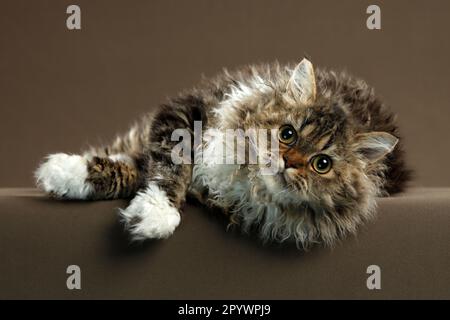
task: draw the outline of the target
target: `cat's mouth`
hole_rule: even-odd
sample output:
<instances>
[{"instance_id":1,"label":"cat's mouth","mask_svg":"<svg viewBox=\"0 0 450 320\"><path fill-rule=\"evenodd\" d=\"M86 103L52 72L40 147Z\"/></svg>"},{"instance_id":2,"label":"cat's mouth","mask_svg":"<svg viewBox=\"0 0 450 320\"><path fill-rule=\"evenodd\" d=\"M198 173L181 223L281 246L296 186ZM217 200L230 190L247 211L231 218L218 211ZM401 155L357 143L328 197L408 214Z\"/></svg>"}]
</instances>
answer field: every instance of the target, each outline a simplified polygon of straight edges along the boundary
<instances>
[{"instance_id":1,"label":"cat's mouth","mask_svg":"<svg viewBox=\"0 0 450 320\"><path fill-rule=\"evenodd\" d=\"M287 177L286 170L282 170L284 171L279 172L277 176L280 183L283 187L287 187L289 184L289 178Z\"/></svg>"},{"instance_id":2,"label":"cat's mouth","mask_svg":"<svg viewBox=\"0 0 450 320\"><path fill-rule=\"evenodd\" d=\"M278 174L278 180L281 186L285 188L291 189L293 191L302 192L306 192L308 189L308 185L306 179L305 179L297 174L296 170L291 168L287 168L289 169L285 169Z\"/></svg>"}]
</instances>

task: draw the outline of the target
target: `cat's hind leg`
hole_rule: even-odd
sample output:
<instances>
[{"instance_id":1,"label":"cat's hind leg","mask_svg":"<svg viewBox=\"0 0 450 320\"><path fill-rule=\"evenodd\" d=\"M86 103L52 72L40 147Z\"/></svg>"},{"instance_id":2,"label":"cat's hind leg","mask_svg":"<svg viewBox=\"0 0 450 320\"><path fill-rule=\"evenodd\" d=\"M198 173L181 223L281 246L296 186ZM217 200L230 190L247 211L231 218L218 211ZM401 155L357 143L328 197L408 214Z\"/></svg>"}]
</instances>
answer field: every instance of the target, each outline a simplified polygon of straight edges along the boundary
<instances>
[{"instance_id":1,"label":"cat's hind leg","mask_svg":"<svg viewBox=\"0 0 450 320\"><path fill-rule=\"evenodd\" d=\"M48 194L57 198L64 199L94 200L95 199L111 199L128 197L136 192L139 186L140 174L134 159L126 155L122 154L100 157L92 154L76 155L61 153L49 155L36 171L35 175L38 187Z\"/></svg>"},{"instance_id":2,"label":"cat's hind leg","mask_svg":"<svg viewBox=\"0 0 450 320\"><path fill-rule=\"evenodd\" d=\"M46 193L57 198L63 199L88 199L94 191L93 186L87 182L88 175L88 160L84 157L80 155L71 155L63 153L49 154L35 172L36 183L38 187Z\"/></svg>"},{"instance_id":3,"label":"cat's hind leg","mask_svg":"<svg viewBox=\"0 0 450 320\"><path fill-rule=\"evenodd\" d=\"M48 156L35 172L35 176L38 187L48 194L61 199L76 199L85 200L126 198L135 194L139 187L144 175L142 163L144 162L142 154L149 141L149 125L152 115L148 114L143 118L141 123L133 126L126 134L118 136L111 145L97 148L92 148L81 155L71 155L63 153L52 154Z\"/></svg>"}]
</instances>

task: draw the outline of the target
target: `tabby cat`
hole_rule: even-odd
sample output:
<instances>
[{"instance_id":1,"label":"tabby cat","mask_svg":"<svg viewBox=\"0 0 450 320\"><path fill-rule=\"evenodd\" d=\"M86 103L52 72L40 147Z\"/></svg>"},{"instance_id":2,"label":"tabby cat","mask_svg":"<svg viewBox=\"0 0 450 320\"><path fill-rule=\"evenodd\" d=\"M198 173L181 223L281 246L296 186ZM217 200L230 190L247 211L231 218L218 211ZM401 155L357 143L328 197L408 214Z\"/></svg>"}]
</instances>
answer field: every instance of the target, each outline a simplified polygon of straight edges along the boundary
<instances>
[{"instance_id":1,"label":"tabby cat","mask_svg":"<svg viewBox=\"0 0 450 320\"><path fill-rule=\"evenodd\" d=\"M49 155L36 171L37 186L56 198L92 200L123 198L132 198L128 207L120 211L120 217L134 241L170 237L180 222L180 212L187 195L191 195L207 206L219 208L229 216L230 223L245 231L255 232L264 241L278 242L291 241L306 249L314 244L332 245L347 235L355 233L358 227L374 215L377 196L386 196L402 190L409 177L399 140L395 117L376 96L373 89L363 81L342 73L314 68L309 60L304 59L297 65L281 65L277 63L246 67L233 72L224 71L214 79L206 79L198 86L161 105L157 111L147 115L126 134L117 138L111 145L92 149L78 156L60 153ZM181 141L172 138L174 131L181 128L192 134L190 138L181 140L186 146L194 144L194 123L201 123L203 130L250 129L275 129L278 135L277 170L275 174L261 174L261 169L268 164L221 164L214 161L219 156L215 151L224 141L218 136L200 139L202 161L173 163L173 150Z\"/></svg>"}]
</instances>

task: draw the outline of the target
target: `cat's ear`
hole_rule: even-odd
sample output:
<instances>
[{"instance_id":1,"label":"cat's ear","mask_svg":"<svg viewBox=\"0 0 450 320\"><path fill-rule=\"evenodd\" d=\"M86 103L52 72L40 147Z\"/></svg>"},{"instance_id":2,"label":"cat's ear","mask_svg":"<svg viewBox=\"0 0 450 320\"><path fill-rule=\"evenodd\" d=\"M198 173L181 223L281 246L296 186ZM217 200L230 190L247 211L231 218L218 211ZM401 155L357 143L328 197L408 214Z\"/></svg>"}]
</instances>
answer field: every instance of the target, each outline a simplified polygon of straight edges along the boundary
<instances>
[{"instance_id":1,"label":"cat's ear","mask_svg":"<svg viewBox=\"0 0 450 320\"><path fill-rule=\"evenodd\" d=\"M399 139L392 135L386 132L370 132L368 133L357 134L355 137L354 147L356 151L362 154L370 162L374 162L381 159L391 152L392 152L399 140Z\"/></svg>"},{"instance_id":2,"label":"cat's ear","mask_svg":"<svg viewBox=\"0 0 450 320\"><path fill-rule=\"evenodd\" d=\"M295 68L288 83L286 88L287 92L294 100L299 102L303 104L307 104L313 102L316 96L316 83L313 65L310 61L304 58Z\"/></svg>"}]
</instances>

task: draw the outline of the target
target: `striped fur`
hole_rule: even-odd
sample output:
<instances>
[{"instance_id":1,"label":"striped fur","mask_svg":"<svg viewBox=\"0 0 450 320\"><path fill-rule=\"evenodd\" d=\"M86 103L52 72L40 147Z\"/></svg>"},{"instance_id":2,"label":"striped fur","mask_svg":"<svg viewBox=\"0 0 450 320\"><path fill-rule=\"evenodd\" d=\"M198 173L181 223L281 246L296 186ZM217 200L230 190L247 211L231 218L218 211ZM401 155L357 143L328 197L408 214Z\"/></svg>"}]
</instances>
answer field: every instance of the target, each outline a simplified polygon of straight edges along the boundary
<instances>
[{"instance_id":1,"label":"striped fur","mask_svg":"<svg viewBox=\"0 0 450 320\"><path fill-rule=\"evenodd\" d=\"M398 137L398 130L394 116L365 82L343 73L312 68L311 64L283 66L276 64L244 67L232 73L225 71L213 79L205 79L198 87L185 92L161 105L157 112L145 116L124 135L119 137L109 146L91 149L81 156L61 156L47 159L36 172L38 185L47 192L61 198L110 199L135 197L128 208L121 211L121 217L135 241L150 238L167 238L179 224L179 213L189 192L207 206L218 207L230 215L232 223L245 231L257 232L264 241L293 241L306 248L315 243L330 245L349 234L355 233L359 225L369 220L374 214L375 197L402 191L411 173L405 166L401 144L391 143L391 148L379 159L370 162L364 152L363 138L376 134L378 143L382 137ZM196 164L172 164L171 150L178 142L171 141L172 131L182 128L193 134L194 121L202 121L203 128L216 130L257 128L276 129L286 124L292 125L300 137L294 146L281 146L280 154L282 174L262 177L259 165L211 165L216 160L215 147L224 142L219 140L203 141L201 156L205 162ZM325 175L319 175L310 168L310 158L319 153L325 153L333 159L333 169ZM65 170L72 170L61 160L69 157L79 173L75 176L64 174ZM76 183L67 183L71 179L78 179Z\"/></svg>"}]
</instances>

